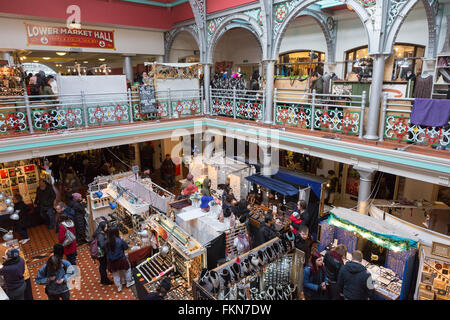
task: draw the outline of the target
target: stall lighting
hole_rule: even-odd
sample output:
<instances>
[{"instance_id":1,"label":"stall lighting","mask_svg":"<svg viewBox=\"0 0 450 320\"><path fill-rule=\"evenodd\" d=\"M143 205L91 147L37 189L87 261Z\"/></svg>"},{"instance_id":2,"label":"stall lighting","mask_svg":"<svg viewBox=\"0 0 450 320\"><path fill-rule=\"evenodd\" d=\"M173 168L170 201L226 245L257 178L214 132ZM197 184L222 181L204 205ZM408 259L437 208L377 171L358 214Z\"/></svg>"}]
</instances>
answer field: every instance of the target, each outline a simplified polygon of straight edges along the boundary
<instances>
[{"instance_id":1,"label":"stall lighting","mask_svg":"<svg viewBox=\"0 0 450 320\"><path fill-rule=\"evenodd\" d=\"M383 247L396 252L409 250L412 247L416 247L416 242L407 239L403 240L395 240L369 231L345 221L338 218L333 214L331 214L326 222L329 224L353 232L356 234Z\"/></svg>"},{"instance_id":2,"label":"stall lighting","mask_svg":"<svg viewBox=\"0 0 450 320\"><path fill-rule=\"evenodd\" d=\"M40 61L36 60L33 60L34 63L38 63Z\"/></svg>"},{"instance_id":3,"label":"stall lighting","mask_svg":"<svg viewBox=\"0 0 450 320\"><path fill-rule=\"evenodd\" d=\"M44 60L50 60L50 57L43 57Z\"/></svg>"},{"instance_id":4,"label":"stall lighting","mask_svg":"<svg viewBox=\"0 0 450 320\"><path fill-rule=\"evenodd\" d=\"M55 53L59 56L64 56L68 53L64 52L57 52Z\"/></svg>"},{"instance_id":5,"label":"stall lighting","mask_svg":"<svg viewBox=\"0 0 450 320\"><path fill-rule=\"evenodd\" d=\"M88 61L83 61L83 63L87 63L86 64L90 62Z\"/></svg>"},{"instance_id":6,"label":"stall lighting","mask_svg":"<svg viewBox=\"0 0 450 320\"><path fill-rule=\"evenodd\" d=\"M103 58L99 58L98 60L101 61L105 61L107 59Z\"/></svg>"}]
</instances>

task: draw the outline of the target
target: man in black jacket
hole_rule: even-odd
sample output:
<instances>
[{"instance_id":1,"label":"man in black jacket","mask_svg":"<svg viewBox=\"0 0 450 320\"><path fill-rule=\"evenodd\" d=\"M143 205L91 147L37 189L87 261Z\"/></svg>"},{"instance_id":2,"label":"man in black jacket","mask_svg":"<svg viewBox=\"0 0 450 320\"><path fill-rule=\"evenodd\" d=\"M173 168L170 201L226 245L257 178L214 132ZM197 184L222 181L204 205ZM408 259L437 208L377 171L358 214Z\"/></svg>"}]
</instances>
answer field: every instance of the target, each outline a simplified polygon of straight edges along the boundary
<instances>
[{"instance_id":1,"label":"man in black jacket","mask_svg":"<svg viewBox=\"0 0 450 320\"><path fill-rule=\"evenodd\" d=\"M305 257L304 266L306 266L309 262L309 261L311 254L311 250L313 241L310 235L309 234L309 230L307 226L302 224L298 227L298 231L295 236L294 244L296 248L304 252L305 253Z\"/></svg>"},{"instance_id":2,"label":"man in black jacket","mask_svg":"<svg viewBox=\"0 0 450 320\"><path fill-rule=\"evenodd\" d=\"M345 300L364 300L373 299L374 291L372 278L370 272L361 264L363 256L361 251L357 250L352 253L352 261L347 262L344 266L340 268L338 279L338 288L340 295L344 297Z\"/></svg>"},{"instance_id":3,"label":"man in black jacket","mask_svg":"<svg viewBox=\"0 0 450 320\"><path fill-rule=\"evenodd\" d=\"M344 244L340 244L334 249L327 251L324 257L324 261L326 276L327 276L329 285L328 290L328 294L329 300L341 300L338 289L337 282L339 271L343 264L343 258L346 254L346 248Z\"/></svg>"},{"instance_id":4,"label":"man in black jacket","mask_svg":"<svg viewBox=\"0 0 450 320\"><path fill-rule=\"evenodd\" d=\"M51 229L54 227L54 211L53 207L56 196L52 186L44 180L39 180L39 186L37 190L36 197L34 204L39 207L41 217L49 223L48 228Z\"/></svg>"},{"instance_id":5,"label":"man in black jacket","mask_svg":"<svg viewBox=\"0 0 450 320\"><path fill-rule=\"evenodd\" d=\"M171 283L170 278L165 277L167 278L162 279L158 287L156 292L152 292L147 295L144 299L145 300L164 300L165 297L170 290L171 288Z\"/></svg>"},{"instance_id":6,"label":"man in black jacket","mask_svg":"<svg viewBox=\"0 0 450 320\"><path fill-rule=\"evenodd\" d=\"M270 240L276 237L276 233L274 229L272 229L272 224L274 223L274 219L272 213L268 213L265 218L264 224L262 224L259 230L260 236L262 242L261 244L265 243Z\"/></svg>"}]
</instances>

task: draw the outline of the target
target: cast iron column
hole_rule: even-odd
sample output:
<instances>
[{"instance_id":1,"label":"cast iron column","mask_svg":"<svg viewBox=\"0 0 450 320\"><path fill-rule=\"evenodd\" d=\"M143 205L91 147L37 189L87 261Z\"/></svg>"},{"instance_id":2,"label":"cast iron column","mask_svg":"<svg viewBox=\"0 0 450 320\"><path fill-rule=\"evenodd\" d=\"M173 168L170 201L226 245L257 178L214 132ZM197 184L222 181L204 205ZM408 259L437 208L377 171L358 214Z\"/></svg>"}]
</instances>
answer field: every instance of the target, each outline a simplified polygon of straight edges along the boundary
<instances>
[{"instance_id":1,"label":"cast iron column","mask_svg":"<svg viewBox=\"0 0 450 320\"><path fill-rule=\"evenodd\" d=\"M274 76L275 60L267 60L266 63L266 90L265 92L266 96L264 110L264 123L267 124L273 124L273 96L274 80Z\"/></svg>"},{"instance_id":2,"label":"cast iron column","mask_svg":"<svg viewBox=\"0 0 450 320\"><path fill-rule=\"evenodd\" d=\"M355 167L353 169L357 170L360 176L360 179L358 195L358 211L363 214L367 214L368 206L369 199L371 195L371 188L374 174L376 170L363 168Z\"/></svg>"},{"instance_id":3,"label":"cast iron column","mask_svg":"<svg viewBox=\"0 0 450 320\"><path fill-rule=\"evenodd\" d=\"M384 75L385 61L386 54L373 54L374 60L373 67L372 82L370 90L368 121L367 123L365 139L374 140L378 140L378 129L379 121L380 105Z\"/></svg>"},{"instance_id":4,"label":"cast iron column","mask_svg":"<svg viewBox=\"0 0 450 320\"><path fill-rule=\"evenodd\" d=\"M124 59L124 74L125 74L127 79L129 80L131 84L133 84L134 78L132 65L131 58L130 56L125 56Z\"/></svg>"},{"instance_id":5,"label":"cast iron column","mask_svg":"<svg viewBox=\"0 0 450 320\"><path fill-rule=\"evenodd\" d=\"M211 70L210 72L211 65L209 64L203 64L204 79L203 80L204 92L204 96L206 104L206 114L210 114L210 78Z\"/></svg>"}]
</instances>

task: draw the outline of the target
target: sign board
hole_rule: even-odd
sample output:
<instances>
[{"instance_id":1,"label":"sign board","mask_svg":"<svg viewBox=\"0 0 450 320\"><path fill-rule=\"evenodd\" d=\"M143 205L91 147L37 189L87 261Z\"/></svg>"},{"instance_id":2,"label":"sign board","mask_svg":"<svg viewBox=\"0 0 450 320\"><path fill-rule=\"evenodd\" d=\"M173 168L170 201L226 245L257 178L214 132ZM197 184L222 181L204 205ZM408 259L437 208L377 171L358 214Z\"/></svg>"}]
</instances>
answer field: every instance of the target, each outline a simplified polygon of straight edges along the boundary
<instances>
[{"instance_id":1,"label":"sign board","mask_svg":"<svg viewBox=\"0 0 450 320\"><path fill-rule=\"evenodd\" d=\"M387 92L388 96L388 99L393 98L405 98L406 96L406 94L407 84L383 84L382 90L383 94L385 92Z\"/></svg>"},{"instance_id":2,"label":"sign board","mask_svg":"<svg viewBox=\"0 0 450 320\"><path fill-rule=\"evenodd\" d=\"M68 47L90 48L109 49L115 49L114 38L114 30L109 31L90 29L70 29L66 27L59 26L39 25L25 23L27 38L27 45L57 46Z\"/></svg>"},{"instance_id":3,"label":"sign board","mask_svg":"<svg viewBox=\"0 0 450 320\"><path fill-rule=\"evenodd\" d=\"M139 85L140 107L140 114L156 113L157 111L156 99L155 92L155 87L152 85L141 85L140 87Z\"/></svg>"}]
</instances>

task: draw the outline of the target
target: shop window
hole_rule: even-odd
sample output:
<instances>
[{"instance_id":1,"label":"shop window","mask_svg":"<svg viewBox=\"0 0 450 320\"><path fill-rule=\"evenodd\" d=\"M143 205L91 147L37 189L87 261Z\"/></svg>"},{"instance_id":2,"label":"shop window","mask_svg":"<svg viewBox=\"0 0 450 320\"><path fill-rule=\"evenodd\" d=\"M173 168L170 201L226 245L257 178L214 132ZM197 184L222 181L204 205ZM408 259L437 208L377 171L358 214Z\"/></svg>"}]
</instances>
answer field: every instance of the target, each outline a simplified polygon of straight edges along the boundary
<instances>
[{"instance_id":1,"label":"shop window","mask_svg":"<svg viewBox=\"0 0 450 320\"><path fill-rule=\"evenodd\" d=\"M311 73L316 72L323 74L323 67L325 59L325 53L323 52L308 50L303 50L301 51L291 52L280 55L276 67L276 75L282 77L307 77L311 75Z\"/></svg>"},{"instance_id":2,"label":"shop window","mask_svg":"<svg viewBox=\"0 0 450 320\"><path fill-rule=\"evenodd\" d=\"M400 43L394 45L394 59L392 76L392 80L399 80L401 79L406 80L410 74L420 74L422 69L422 58L424 57L425 47L419 45ZM363 74L365 78L372 78L373 59L368 54L368 46L358 47L346 52L345 71L345 78L350 80L353 73L358 75Z\"/></svg>"}]
</instances>

